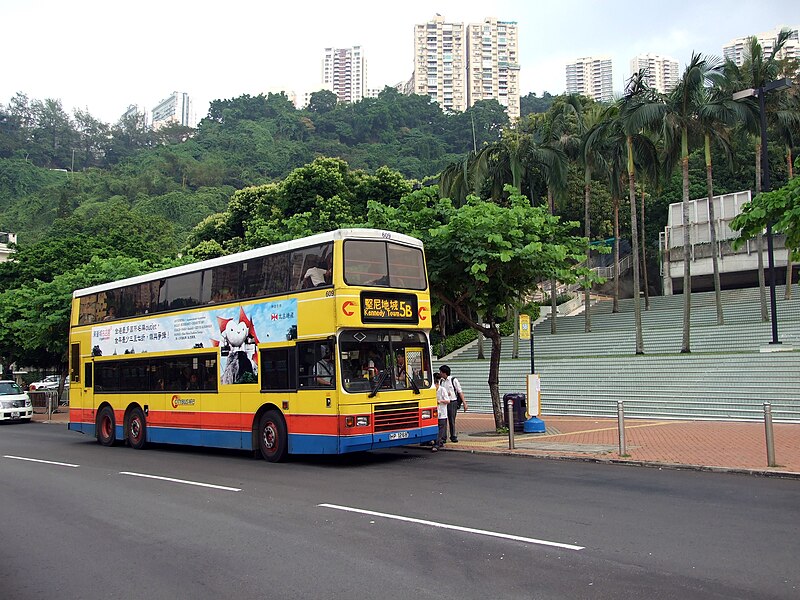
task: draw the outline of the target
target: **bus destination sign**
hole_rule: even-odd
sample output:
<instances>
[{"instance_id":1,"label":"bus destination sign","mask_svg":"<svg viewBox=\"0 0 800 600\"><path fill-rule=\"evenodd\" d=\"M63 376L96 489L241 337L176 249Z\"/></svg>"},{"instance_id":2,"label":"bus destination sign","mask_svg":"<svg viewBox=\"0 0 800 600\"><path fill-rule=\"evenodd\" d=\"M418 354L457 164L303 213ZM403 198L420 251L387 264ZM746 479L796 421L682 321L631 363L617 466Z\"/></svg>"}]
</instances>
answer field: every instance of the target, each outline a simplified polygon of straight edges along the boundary
<instances>
[{"instance_id":1,"label":"bus destination sign","mask_svg":"<svg viewBox=\"0 0 800 600\"><path fill-rule=\"evenodd\" d=\"M373 292L361 291L361 317L363 323L391 323L418 324L418 306L417 297L412 294L403 294L380 292Z\"/></svg>"}]
</instances>

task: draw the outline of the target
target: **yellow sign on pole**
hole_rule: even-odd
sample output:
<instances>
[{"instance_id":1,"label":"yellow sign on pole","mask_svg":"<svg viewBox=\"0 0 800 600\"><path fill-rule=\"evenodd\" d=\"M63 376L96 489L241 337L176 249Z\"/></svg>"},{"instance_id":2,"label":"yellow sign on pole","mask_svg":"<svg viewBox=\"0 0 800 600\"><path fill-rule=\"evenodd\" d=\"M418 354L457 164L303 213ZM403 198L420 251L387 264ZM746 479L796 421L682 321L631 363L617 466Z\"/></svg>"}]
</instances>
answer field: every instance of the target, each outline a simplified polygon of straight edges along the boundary
<instances>
[{"instance_id":1,"label":"yellow sign on pole","mask_svg":"<svg viewBox=\"0 0 800 600\"><path fill-rule=\"evenodd\" d=\"M531 338L530 317L528 314L519 314L519 337L523 340L527 340Z\"/></svg>"}]
</instances>

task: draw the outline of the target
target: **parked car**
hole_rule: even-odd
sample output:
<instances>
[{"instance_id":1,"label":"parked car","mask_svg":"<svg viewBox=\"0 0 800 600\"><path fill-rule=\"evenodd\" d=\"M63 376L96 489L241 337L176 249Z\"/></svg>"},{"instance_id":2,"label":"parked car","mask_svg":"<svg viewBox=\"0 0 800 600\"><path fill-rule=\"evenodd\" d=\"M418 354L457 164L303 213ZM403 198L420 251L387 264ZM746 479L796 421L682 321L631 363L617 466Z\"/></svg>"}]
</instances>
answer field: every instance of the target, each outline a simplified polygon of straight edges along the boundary
<instances>
[{"instance_id":1,"label":"parked car","mask_svg":"<svg viewBox=\"0 0 800 600\"><path fill-rule=\"evenodd\" d=\"M29 384L29 391L57 390L59 386L59 375L51 375L45 377L43 380ZM69 387L69 380L65 378L65 388Z\"/></svg>"},{"instance_id":2,"label":"parked car","mask_svg":"<svg viewBox=\"0 0 800 600\"><path fill-rule=\"evenodd\" d=\"M20 387L16 382L9 380L0 380L0 420L23 421L29 422L33 415L33 409L31 401L29 397Z\"/></svg>"}]
</instances>

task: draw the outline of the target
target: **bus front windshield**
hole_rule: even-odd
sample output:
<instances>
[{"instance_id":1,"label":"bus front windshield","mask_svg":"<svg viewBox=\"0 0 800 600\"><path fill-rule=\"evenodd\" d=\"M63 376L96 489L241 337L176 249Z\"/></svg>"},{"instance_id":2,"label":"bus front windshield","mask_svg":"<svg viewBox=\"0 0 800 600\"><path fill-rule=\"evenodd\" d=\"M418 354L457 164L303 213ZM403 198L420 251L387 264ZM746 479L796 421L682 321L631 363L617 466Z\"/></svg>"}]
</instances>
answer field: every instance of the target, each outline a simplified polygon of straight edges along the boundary
<instances>
[{"instance_id":1,"label":"bus front windshield","mask_svg":"<svg viewBox=\"0 0 800 600\"><path fill-rule=\"evenodd\" d=\"M354 330L343 332L339 338L339 352L343 386L346 392L356 393L395 390L410 390L414 393L418 393L420 388L430 387L432 379L428 341L424 333L390 330Z\"/></svg>"}]
</instances>

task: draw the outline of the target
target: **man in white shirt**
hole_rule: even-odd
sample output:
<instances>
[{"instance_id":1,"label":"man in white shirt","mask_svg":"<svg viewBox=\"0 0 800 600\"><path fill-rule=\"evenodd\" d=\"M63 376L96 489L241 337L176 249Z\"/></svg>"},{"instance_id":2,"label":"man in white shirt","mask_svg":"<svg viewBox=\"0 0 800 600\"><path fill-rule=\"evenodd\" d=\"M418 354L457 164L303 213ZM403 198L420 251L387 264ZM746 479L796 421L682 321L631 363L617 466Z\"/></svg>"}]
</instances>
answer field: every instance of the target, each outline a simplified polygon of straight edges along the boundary
<instances>
[{"instance_id":1,"label":"man in white shirt","mask_svg":"<svg viewBox=\"0 0 800 600\"><path fill-rule=\"evenodd\" d=\"M458 380L450 376L451 370L448 365L442 365L439 370L441 378L440 385L447 390L449 396L452 400L447 407L447 417L449 425L450 435L450 441L454 443L458 442L456 426L456 417L459 407L459 399L462 402L464 411L467 412L467 404L462 389Z\"/></svg>"}]
</instances>

